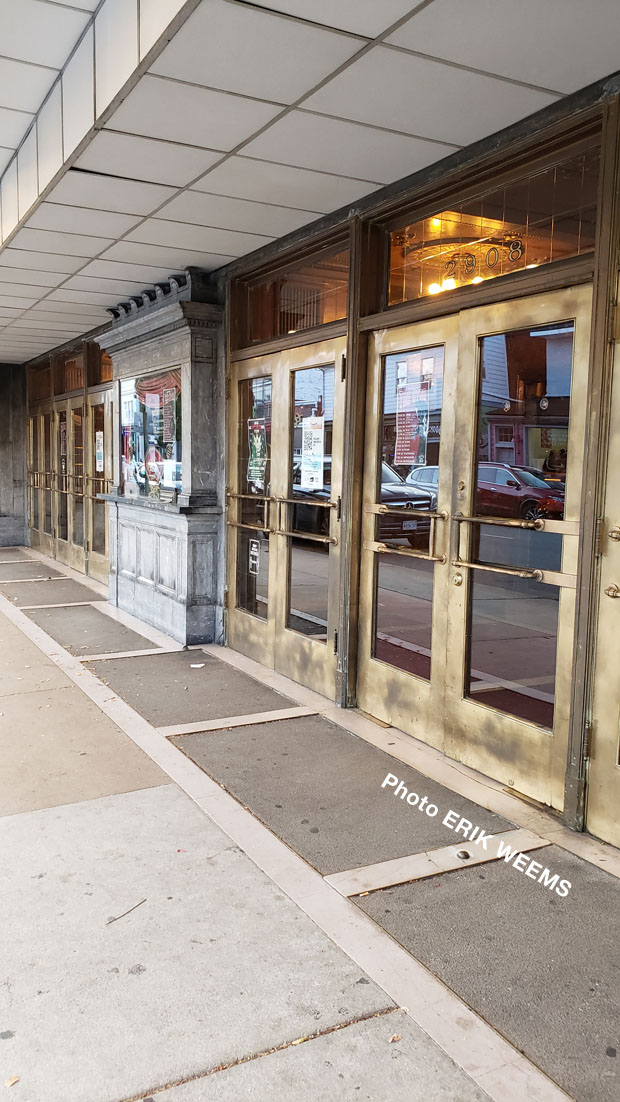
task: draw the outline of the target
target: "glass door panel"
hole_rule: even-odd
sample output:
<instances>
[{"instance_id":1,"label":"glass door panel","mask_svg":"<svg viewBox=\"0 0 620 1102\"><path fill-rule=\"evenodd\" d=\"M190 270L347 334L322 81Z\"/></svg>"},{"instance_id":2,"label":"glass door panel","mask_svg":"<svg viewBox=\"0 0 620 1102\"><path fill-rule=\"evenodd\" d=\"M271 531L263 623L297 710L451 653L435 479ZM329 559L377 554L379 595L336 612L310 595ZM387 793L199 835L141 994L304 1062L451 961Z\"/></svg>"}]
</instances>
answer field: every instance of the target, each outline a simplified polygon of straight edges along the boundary
<instances>
[{"instance_id":1,"label":"glass door panel","mask_svg":"<svg viewBox=\"0 0 620 1102\"><path fill-rule=\"evenodd\" d=\"M58 518L57 539L64 542L68 540L68 522L69 508L68 504L69 490L68 461L67 409L60 409L58 413L58 455L57 476Z\"/></svg>"},{"instance_id":2,"label":"glass door panel","mask_svg":"<svg viewBox=\"0 0 620 1102\"><path fill-rule=\"evenodd\" d=\"M431 516L436 511L441 431L444 347L438 346L383 357L382 417L379 467L375 492L375 506L382 511L375 518L375 539L381 552L376 559L372 657L427 680L430 680L434 568L433 561L410 553L412 549L425 557L430 554Z\"/></svg>"},{"instance_id":3,"label":"glass door panel","mask_svg":"<svg viewBox=\"0 0 620 1102\"><path fill-rule=\"evenodd\" d=\"M290 418L292 438L289 491L291 500L282 504L282 515L287 517L287 526L294 535L287 537L289 570L286 627L322 642L327 643L328 617L331 491L335 366L304 368L293 373Z\"/></svg>"},{"instance_id":4,"label":"glass door panel","mask_svg":"<svg viewBox=\"0 0 620 1102\"><path fill-rule=\"evenodd\" d=\"M84 545L84 413L83 408L71 410L72 450L72 471L71 475L73 503L72 543L83 549Z\"/></svg>"},{"instance_id":5,"label":"glass door panel","mask_svg":"<svg viewBox=\"0 0 620 1102\"><path fill-rule=\"evenodd\" d=\"M43 474L44 494L44 531L50 538L53 534L52 499L52 483L53 479L52 460L52 412L46 412L43 416L43 454L44 470Z\"/></svg>"},{"instance_id":6,"label":"glass door panel","mask_svg":"<svg viewBox=\"0 0 620 1102\"><path fill-rule=\"evenodd\" d=\"M267 620L269 612L269 493L271 478L271 428L272 380L270 374L259 378L241 380L238 384L238 404L239 416L237 426L238 454L237 485L241 487L237 508L238 520L236 562L236 589L237 607L263 620Z\"/></svg>"}]
</instances>

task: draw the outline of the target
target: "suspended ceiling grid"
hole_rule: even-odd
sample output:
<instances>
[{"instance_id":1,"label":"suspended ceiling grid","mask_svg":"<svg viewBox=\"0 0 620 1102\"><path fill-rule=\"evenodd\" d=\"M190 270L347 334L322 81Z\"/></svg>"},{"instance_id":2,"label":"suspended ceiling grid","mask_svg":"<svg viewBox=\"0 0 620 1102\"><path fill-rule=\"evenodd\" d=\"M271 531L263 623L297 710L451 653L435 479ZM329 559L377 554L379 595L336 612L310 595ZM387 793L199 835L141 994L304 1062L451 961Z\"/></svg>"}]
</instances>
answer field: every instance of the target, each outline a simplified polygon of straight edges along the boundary
<instances>
[{"instance_id":1,"label":"suspended ceiling grid","mask_svg":"<svg viewBox=\"0 0 620 1102\"><path fill-rule=\"evenodd\" d=\"M165 33L148 55L148 67L134 73L57 174L48 193L35 200L15 230L6 219L8 186L2 179L3 237L0 259L0 362L22 362L109 321L105 308L191 264L212 270L492 133L615 71L620 53L620 27L617 0L519 0L390 0L260 0L252 5L238 0L139 0L158 5L160 24L176 16L180 25L168 43ZM14 107L0 107L0 146L11 150L19 138L18 115L25 130L31 125L37 96L46 94L45 80L56 80L62 57L82 31L97 55L97 26L89 28L97 0L67 4L44 0L0 0L0 53L8 48L25 70ZM31 36L37 8L56 18L58 8L65 23L45 52L45 35ZM127 68L123 36L128 33L122 20L117 22L105 63ZM9 102L11 83L0 60L0 105ZM39 159L44 130L37 118ZM133 4L138 0L104 0L104 4ZM65 95L65 114L76 102ZM12 35L3 35L8 17Z\"/></svg>"}]
</instances>

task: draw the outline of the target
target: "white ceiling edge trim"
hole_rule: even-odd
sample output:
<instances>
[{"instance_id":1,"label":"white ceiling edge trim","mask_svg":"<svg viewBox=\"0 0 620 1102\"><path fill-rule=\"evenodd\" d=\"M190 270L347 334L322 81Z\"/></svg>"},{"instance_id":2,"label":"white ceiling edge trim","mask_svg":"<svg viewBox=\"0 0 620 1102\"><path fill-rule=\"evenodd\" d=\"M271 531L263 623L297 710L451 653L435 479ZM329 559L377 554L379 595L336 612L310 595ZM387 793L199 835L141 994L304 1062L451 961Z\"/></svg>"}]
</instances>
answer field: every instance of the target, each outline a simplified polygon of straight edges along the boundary
<instances>
[{"instance_id":1,"label":"white ceiling edge trim","mask_svg":"<svg viewBox=\"0 0 620 1102\"><path fill-rule=\"evenodd\" d=\"M25 226L30 215L74 164L87 146L199 4L201 0L168 0L170 7L163 22L156 23L146 0L102 0L76 43L65 65L49 91L0 178L0 251L10 244L16 233ZM111 72L115 57L106 46L111 15L117 14L121 4L123 28L133 27L135 31L135 64L120 83L118 75ZM32 199L32 177L25 186L19 182L19 165L24 145L34 139L36 147L36 193ZM81 89L84 94L67 96L72 85Z\"/></svg>"}]
</instances>

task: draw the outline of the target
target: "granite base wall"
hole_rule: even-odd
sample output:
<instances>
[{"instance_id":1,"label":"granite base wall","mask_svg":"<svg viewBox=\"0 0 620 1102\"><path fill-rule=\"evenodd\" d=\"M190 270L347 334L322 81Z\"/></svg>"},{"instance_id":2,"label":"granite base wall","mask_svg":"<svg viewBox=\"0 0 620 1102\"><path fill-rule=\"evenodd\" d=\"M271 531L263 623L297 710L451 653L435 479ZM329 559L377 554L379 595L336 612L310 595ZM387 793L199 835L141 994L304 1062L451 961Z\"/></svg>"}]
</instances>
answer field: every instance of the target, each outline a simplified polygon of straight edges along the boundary
<instances>
[{"instance_id":1,"label":"granite base wall","mask_svg":"<svg viewBox=\"0 0 620 1102\"><path fill-rule=\"evenodd\" d=\"M189 513L167 511L153 506L110 502L110 561L109 598L111 603L161 630L184 645L222 641L223 608L218 599L218 563L223 521L221 507L216 506Z\"/></svg>"}]
</instances>

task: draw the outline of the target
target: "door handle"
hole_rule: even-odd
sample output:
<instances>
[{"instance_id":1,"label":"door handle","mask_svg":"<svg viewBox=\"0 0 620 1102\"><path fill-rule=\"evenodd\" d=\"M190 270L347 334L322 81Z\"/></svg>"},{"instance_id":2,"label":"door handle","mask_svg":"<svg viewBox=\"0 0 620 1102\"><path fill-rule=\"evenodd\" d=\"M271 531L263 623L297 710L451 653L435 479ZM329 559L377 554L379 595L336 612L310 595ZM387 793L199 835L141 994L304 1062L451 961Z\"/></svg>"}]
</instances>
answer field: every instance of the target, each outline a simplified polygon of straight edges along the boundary
<instances>
[{"instance_id":1,"label":"door handle","mask_svg":"<svg viewBox=\"0 0 620 1102\"><path fill-rule=\"evenodd\" d=\"M620 587L614 583L606 587L604 591L607 596L611 598L620 598Z\"/></svg>"},{"instance_id":2,"label":"door handle","mask_svg":"<svg viewBox=\"0 0 620 1102\"><path fill-rule=\"evenodd\" d=\"M613 526L608 533L608 537L615 542L620 542L620 526Z\"/></svg>"}]
</instances>

